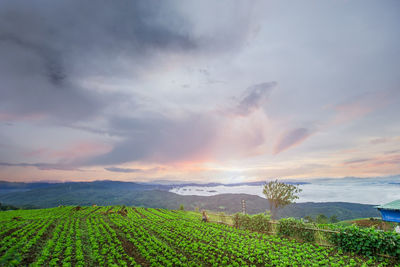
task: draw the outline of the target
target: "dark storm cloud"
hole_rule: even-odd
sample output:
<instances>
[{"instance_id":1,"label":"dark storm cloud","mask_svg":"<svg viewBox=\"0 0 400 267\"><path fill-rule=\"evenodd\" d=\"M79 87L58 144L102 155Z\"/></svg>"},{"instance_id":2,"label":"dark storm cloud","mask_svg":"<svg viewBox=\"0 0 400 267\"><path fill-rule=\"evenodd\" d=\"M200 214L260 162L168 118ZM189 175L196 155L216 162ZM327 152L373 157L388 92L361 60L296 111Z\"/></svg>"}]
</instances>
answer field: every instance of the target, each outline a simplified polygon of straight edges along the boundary
<instances>
[{"instance_id":1,"label":"dark storm cloud","mask_svg":"<svg viewBox=\"0 0 400 267\"><path fill-rule=\"evenodd\" d=\"M79 79L90 75L113 74L114 61L119 55L131 61L133 69L150 67L155 51L183 51L195 49L197 44L192 41L188 33L187 24L168 2L129 1L43 1L34 2L4 1L0 3L0 71L0 112L16 115L36 114L70 120L81 120L97 114L109 105L119 100L79 85Z\"/></svg>"},{"instance_id":2,"label":"dark storm cloud","mask_svg":"<svg viewBox=\"0 0 400 267\"><path fill-rule=\"evenodd\" d=\"M151 75L154 70L163 71L163 66L179 63L182 57L171 63L169 55L187 55L191 59L206 56L212 57L228 51L233 51L242 44L248 34L251 17L249 13L238 21L235 16L248 8L238 10L235 5L228 5L226 14L216 22L193 15L198 12L190 4L184 7L174 1L91 1L65 0L61 1L41 0L34 2L0 1L0 94L0 116L8 118L49 118L53 124L66 126L92 133L116 137L113 149L108 153L86 160L88 165L111 165L134 161L149 161L164 162L197 159L209 153L222 120L219 115L205 110L192 113L185 111L179 116L161 112L158 106L149 103L152 111L137 110L141 103L137 96L143 88L132 88L125 96L117 87L120 77L122 86L127 87L141 79L141 75ZM263 105L275 83L265 83L250 87L232 108L235 115L246 116ZM211 11L218 13L217 9L207 3L201 3L199 12L207 14ZM59 165L31 164L21 163L21 166L30 166L40 168L57 168ZM206 68L200 67L200 73L207 78L211 74ZM101 84L98 89L94 87L98 77ZM150 94L157 89L150 86ZM178 103L173 110L179 110ZM83 166L80 161L74 165ZM220 82L210 78L210 82ZM235 14L228 10L236 10Z\"/></svg>"},{"instance_id":3,"label":"dark storm cloud","mask_svg":"<svg viewBox=\"0 0 400 267\"><path fill-rule=\"evenodd\" d=\"M18 46L23 50L31 52L41 58L44 71L44 74L53 85L61 85L62 81L67 77L64 71L62 61L60 57L56 51L51 48L47 48L43 46L33 43L28 40L21 39L21 37L17 36L10 32L8 34L7 32L0 35L0 43L8 43L11 45Z\"/></svg>"}]
</instances>

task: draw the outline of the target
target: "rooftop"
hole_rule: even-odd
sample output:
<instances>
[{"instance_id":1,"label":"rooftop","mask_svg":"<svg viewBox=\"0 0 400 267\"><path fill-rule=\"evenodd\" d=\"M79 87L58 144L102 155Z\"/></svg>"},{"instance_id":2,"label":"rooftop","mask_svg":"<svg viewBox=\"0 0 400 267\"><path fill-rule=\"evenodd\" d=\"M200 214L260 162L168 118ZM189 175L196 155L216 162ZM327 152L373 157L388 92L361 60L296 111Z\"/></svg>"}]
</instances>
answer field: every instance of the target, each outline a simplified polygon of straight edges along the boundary
<instances>
[{"instance_id":1,"label":"rooftop","mask_svg":"<svg viewBox=\"0 0 400 267\"><path fill-rule=\"evenodd\" d=\"M400 200L396 200L394 201L393 201L389 203L377 206L376 207L376 208L381 209L399 210L400 210Z\"/></svg>"}]
</instances>

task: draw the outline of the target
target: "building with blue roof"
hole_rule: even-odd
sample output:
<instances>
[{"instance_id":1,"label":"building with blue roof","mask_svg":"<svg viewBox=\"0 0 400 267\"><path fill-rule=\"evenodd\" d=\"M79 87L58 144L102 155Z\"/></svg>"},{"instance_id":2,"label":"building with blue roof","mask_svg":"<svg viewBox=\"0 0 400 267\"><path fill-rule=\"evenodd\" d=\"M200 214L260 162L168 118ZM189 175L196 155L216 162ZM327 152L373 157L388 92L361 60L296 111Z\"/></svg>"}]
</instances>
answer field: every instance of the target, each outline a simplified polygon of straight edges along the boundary
<instances>
[{"instance_id":1,"label":"building with blue roof","mask_svg":"<svg viewBox=\"0 0 400 267\"><path fill-rule=\"evenodd\" d=\"M380 212L383 220L385 221L394 222L400 223L400 200L398 200L382 205L376 207Z\"/></svg>"}]
</instances>

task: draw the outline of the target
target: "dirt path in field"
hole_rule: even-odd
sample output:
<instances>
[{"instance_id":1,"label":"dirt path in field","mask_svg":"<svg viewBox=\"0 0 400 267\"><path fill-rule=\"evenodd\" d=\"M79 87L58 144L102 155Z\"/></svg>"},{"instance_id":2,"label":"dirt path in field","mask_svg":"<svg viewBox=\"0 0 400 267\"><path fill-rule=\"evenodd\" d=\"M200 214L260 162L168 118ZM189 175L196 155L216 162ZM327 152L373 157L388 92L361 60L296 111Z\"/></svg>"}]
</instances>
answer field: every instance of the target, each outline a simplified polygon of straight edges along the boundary
<instances>
[{"instance_id":1,"label":"dirt path in field","mask_svg":"<svg viewBox=\"0 0 400 267\"><path fill-rule=\"evenodd\" d=\"M51 237L54 230L58 221L59 220L55 220L47 229L45 233L41 236L37 242L25 255L25 256L21 262L21 265L26 266L27 266L36 261L36 259L40 254L40 253L50 237Z\"/></svg>"},{"instance_id":2,"label":"dirt path in field","mask_svg":"<svg viewBox=\"0 0 400 267\"><path fill-rule=\"evenodd\" d=\"M27 225L29 223L26 223L22 224L14 228L10 229L6 232L1 235L0 234L0 239L4 239L3 238L10 235L16 231L20 230L21 229Z\"/></svg>"},{"instance_id":3,"label":"dirt path in field","mask_svg":"<svg viewBox=\"0 0 400 267\"><path fill-rule=\"evenodd\" d=\"M88 229L87 222L87 218L81 218L80 226L81 228L81 237L83 254L85 263L88 264L85 266L92 266L93 264L93 262L91 256L92 255L90 241L89 243Z\"/></svg>"},{"instance_id":4,"label":"dirt path in field","mask_svg":"<svg viewBox=\"0 0 400 267\"><path fill-rule=\"evenodd\" d=\"M151 265L141 254L138 248L135 247L130 241L126 239L125 235L120 228L113 223L108 217L109 216L104 216L104 219L105 223L109 224L112 229L117 233L117 237L118 239L121 243L124 250L127 255L134 258L136 262L137 263L143 266L151 266ZM128 266L132 266L131 265L127 259L126 263L127 262Z\"/></svg>"}]
</instances>

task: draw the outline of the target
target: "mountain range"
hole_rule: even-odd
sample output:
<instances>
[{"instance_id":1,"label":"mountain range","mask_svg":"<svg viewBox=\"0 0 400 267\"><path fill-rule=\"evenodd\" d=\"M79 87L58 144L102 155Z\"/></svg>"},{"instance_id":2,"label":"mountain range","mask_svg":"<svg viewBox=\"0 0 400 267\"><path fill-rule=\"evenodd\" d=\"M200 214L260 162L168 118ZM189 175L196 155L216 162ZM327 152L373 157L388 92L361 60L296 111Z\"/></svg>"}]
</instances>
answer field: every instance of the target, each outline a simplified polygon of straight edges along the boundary
<instances>
[{"instance_id":1,"label":"mountain range","mask_svg":"<svg viewBox=\"0 0 400 267\"><path fill-rule=\"evenodd\" d=\"M166 185L111 181L78 182L56 183L18 183L1 181L0 186L0 202L8 205L47 208L62 205L80 205L84 206L96 204L100 206L117 205L139 206L156 208L177 209L183 204L186 210L205 209L230 214L242 211L242 200L246 201L246 213L251 214L262 213L269 209L268 201L262 197L246 194L223 194L212 196L185 196L176 194L168 191L175 185ZM379 217L379 212L371 205L341 202L328 202L322 203L308 202L291 204L279 210L278 217L294 217L299 218L307 216L315 217L321 213L329 217L335 215L340 220L346 220L365 217Z\"/></svg>"}]
</instances>

